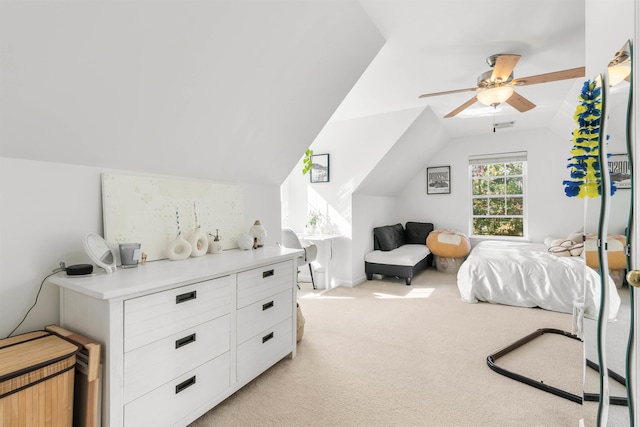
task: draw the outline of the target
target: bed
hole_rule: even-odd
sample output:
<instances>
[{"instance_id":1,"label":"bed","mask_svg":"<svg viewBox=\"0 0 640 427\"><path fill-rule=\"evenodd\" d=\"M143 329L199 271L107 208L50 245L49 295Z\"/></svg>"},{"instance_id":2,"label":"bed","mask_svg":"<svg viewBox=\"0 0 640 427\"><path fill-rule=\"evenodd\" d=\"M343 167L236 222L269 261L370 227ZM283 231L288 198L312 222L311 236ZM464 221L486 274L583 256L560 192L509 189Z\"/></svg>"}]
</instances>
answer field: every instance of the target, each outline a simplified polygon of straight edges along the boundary
<instances>
[{"instance_id":1,"label":"bed","mask_svg":"<svg viewBox=\"0 0 640 427\"><path fill-rule=\"evenodd\" d=\"M598 272L586 266L583 257L560 257L549 253L546 244L498 241L482 241L476 245L458 271L457 282L462 300L469 303L475 303L479 301L523 307L536 307L559 312L574 313L574 303L584 301L584 316L597 319L600 296L600 281ZM615 319L620 305L620 298L613 280L608 276L609 296L609 319ZM583 291L586 282L586 293Z\"/></svg>"}]
</instances>

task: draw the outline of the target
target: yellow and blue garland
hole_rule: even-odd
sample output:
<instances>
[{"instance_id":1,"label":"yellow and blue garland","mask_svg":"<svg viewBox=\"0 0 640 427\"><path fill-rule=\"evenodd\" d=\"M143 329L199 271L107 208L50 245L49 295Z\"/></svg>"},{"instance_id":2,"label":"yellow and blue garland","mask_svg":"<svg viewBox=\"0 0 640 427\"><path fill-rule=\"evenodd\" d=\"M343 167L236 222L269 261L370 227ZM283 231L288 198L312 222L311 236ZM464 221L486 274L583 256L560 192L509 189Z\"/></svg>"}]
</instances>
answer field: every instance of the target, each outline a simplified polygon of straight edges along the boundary
<instances>
[{"instance_id":1,"label":"yellow and blue garland","mask_svg":"<svg viewBox=\"0 0 640 427\"><path fill-rule=\"evenodd\" d=\"M602 97L601 88L593 81L587 80L584 84L579 97L581 101L576 110L574 118L579 127L573 131L573 147L571 151L572 157L568 159L569 163L567 167L570 171L570 180L563 181L565 193L568 197L593 198L600 196L602 191L601 184L601 170L598 158L600 145L600 131L602 111ZM613 181L611 181L611 196L615 193L616 187Z\"/></svg>"}]
</instances>

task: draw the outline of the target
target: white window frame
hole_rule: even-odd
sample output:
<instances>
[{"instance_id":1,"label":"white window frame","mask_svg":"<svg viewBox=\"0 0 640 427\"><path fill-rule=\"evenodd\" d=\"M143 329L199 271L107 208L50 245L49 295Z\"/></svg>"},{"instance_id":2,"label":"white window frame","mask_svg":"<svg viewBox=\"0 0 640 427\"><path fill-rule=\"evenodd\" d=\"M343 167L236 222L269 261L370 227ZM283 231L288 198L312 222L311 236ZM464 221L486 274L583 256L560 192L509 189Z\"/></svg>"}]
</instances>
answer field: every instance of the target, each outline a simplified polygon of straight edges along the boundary
<instances>
[{"instance_id":1,"label":"white window frame","mask_svg":"<svg viewBox=\"0 0 640 427\"><path fill-rule=\"evenodd\" d=\"M474 239L509 240L514 240L525 241L529 240L528 233L528 192L527 183L528 179L527 166L527 151L500 153L469 156L468 176L469 194L469 236ZM478 235L474 234L474 224L473 203L474 199L473 190L473 185L472 166L480 164L509 163L512 162L523 162L522 173L522 188L523 193L522 195L524 208L522 217L523 221L523 236ZM498 215L499 219L508 215ZM511 215L507 217L515 217Z\"/></svg>"}]
</instances>

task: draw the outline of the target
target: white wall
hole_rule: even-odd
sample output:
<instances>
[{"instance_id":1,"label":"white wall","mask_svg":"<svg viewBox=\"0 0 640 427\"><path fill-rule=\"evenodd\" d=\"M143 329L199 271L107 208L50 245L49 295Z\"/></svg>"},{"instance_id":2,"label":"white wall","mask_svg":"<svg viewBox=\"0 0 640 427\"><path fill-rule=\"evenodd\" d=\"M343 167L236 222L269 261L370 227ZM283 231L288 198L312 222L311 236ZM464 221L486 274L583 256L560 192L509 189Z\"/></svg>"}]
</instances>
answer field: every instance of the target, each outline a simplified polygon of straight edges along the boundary
<instances>
[{"instance_id":1,"label":"white wall","mask_svg":"<svg viewBox=\"0 0 640 427\"><path fill-rule=\"evenodd\" d=\"M82 254L82 237L88 232L102 232L100 181L100 175L94 168L0 158L0 192L2 207L0 214L0 319L0 337L4 338L20 321L34 301L41 281L62 261L71 264L89 261ZM18 332L41 329L48 324L58 322L59 318L57 287L45 283L38 303Z\"/></svg>"},{"instance_id":2,"label":"white wall","mask_svg":"<svg viewBox=\"0 0 640 427\"><path fill-rule=\"evenodd\" d=\"M404 187L432 154L437 152L450 138L439 120L430 107L417 109L420 113L400 137L388 150L383 158L379 161L362 182L358 186L354 192L364 194L395 197Z\"/></svg>"},{"instance_id":3,"label":"white wall","mask_svg":"<svg viewBox=\"0 0 640 427\"><path fill-rule=\"evenodd\" d=\"M566 166L572 145L570 136L564 139L546 129L541 129L534 131L498 131L494 134L488 129L486 135L453 140L432 158L426 166L451 166L451 195L426 195L426 170L419 172L397 199L397 212L401 221L424 219L434 223L436 228L452 228L469 234L469 209L468 156L473 155L515 151L528 151L528 162L527 200L530 240L541 241L547 236L556 236L563 237L581 228L584 222L584 200L565 197L562 181L568 178ZM589 214L588 225L595 224L593 216ZM589 213L597 213L595 208L590 208ZM617 200L622 200L623 194Z\"/></svg>"},{"instance_id":4,"label":"white wall","mask_svg":"<svg viewBox=\"0 0 640 427\"><path fill-rule=\"evenodd\" d=\"M297 231L304 231L308 206L324 204L339 232L347 236L334 251L339 259L341 267L335 270L339 284L351 285L359 283L364 277L364 254L373 248L371 231L373 227L399 221L396 214L392 214L395 194L399 191L428 157L448 140L430 108L421 107L367 117L329 122L325 127L311 147L317 155L328 151L331 156L331 183L309 184L309 177L301 175L302 163L298 163L282 186L283 202L283 220L287 226Z\"/></svg>"},{"instance_id":5,"label":"white wall","mask_svg":"<svg viewBox=\"0 0 640 427\"><path fill-rule=\"evenodd\" d=\"M434 148L415 155L423 164L396 197L362 194L358 191L348 198L347 182L338 180L345 167L357 177L361 176L360 163L347 163L344 159L353 147L338 149L340 161L334 163L337 154L332 154L332 185L318 184L308 185L308 178L300 174L301 163L292 172L286 187L290 219L297 217L300 230L304 228L307 194L310 188L326 196L330 204L337 200L339 205L350 207L350 239L346 254L339 254L340 262L347 266L340 274L340 284L358 284L364 277L364 255L373 248L371 229L377 226L410 221L431 222L438 228L450 228L469 233L470 208L469 204L468 159L469 155L516 151L528 151L528 199L529 239L542 242L546 236L564 237L587 225L587 232L594 232L600 202L589 201L586 215L584 199L566 198L562 181L568 178L567 162L572 145L570 131L563 135L546 128L522 131L515 129L499 130L494 134L488 126L486 134L451 140L437 127L432 125L425 130L420 126L421 132L407 132L399 137L394 145L388 148L387 155L417 140ZM426 166L451 166L451 195L426 195ZM622 232L626 223L625 215L612 215L612 232ZM614 206L628 204L628 191L620 191L611 201ZM572 129L574 105L564 116L556 118L558 122L570 122L568 129ZM383 174L387 180L398 179L391 167L383 170L374 169L377 175ZM362 182L382 182L379 176L366 176ZM378 142L394 136L377 132ZM353 121L338 122L343 126L354 125ZM365 185L370 191L375 191L374 185ZM349 143L345 140L340 140L339 147ZM393 167L403 167L401 162ZM615 209L617 213L626 209ZM294 213L294 204L298 212ZM413 163L415 158L407 161Z\"/></svg>"},{"instance_id":6,"label":"white wall","mask_svg":"<svg viewBox=\"0 0 640 427\"><path fill-rule=\"evenodd\" d=\"M2 203L0 231L0 337L14 328L35 297L41 279L63 260L69 264L88 261L81 249L82 236L91 231L102 234L100 172L119 171L239 183L245 188L247 229L258 218L268 231L267 244L275 244L280 235L279 185L361 75L385 41L357 1L324 2L236 0L167 2L152 2L99 0L86 2L60 0L42 1L4 0L0 2L0 38L2 42L2 60L0 110L0 195ZM46 284L39 302L20 332L58 321L57 293Z\"/></svg>"},{"instance_id":7,"label":"white wall","mask_svg":"<svg viewBox=\"0 0 640 427\"><path fill-rule=\"evenodd\" d=\"M422 112L422 107L355 119L328 122L311 146L315 154L330 153L330 182L309 184L309 177L301 174L302 165L300 161L292 171L283 185L289 202L288 206L289 226L298 232L304 229L307 207L300 202L309 199L309 193L315 192L326 201L340 218L333 218L346 226L339 231L351 237L352 202L351 195L377 164L384 159L389 151Z\"/></svg>"},{"instance_id":8,"label":"white wall","mask_svg":"<svg viewBox=\"0 0 640 427\"><path fill-rule=\"evenodd\" d=\"M354 194L353 199L354 222L353 229L351 268L351 283L354 285L366 280L364 269L364 255L373 250L373 228L379 226L395 224L399 222L396 207L396 197L371 196L360 194Z\"/></svg>"},{"instance_id":9,"label":"white wall","mask_svg":"<svg viewBox=\"0 0 640 427\"><path fill-rule=\"evenodd\" d=\"M107 170L98 168L0 157L0 260L0 337L5 337L20 321L34 301L41 281L62 261L69 265L77 263L91 263L82 248L82 239L87 232L102 233L101 173L127 173L127 171ZM260 219L268 232L267 245L274 245L279 238L280 220L279 187L271 185L242 184L247 232L255 219ZM38 329L59 321L58 288L46 282L37 304L17 333Z\"/></svg>"}]
</instances>

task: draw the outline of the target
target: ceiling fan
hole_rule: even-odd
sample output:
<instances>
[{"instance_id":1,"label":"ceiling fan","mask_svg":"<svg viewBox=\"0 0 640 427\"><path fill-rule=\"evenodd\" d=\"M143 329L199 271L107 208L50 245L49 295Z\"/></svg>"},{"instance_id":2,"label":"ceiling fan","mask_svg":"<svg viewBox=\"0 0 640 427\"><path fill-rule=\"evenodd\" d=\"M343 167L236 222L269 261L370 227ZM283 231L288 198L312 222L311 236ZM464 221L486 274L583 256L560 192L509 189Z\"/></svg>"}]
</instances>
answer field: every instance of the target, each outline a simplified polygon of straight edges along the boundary
<instances>
[{"instance_id":1,"label":"ceiling fan","mask_svg":"<svg viewBox=\"0 0 640 427\"><path fill-rule=\"evenodd\" d=\"M496 54L487 58L487 62L492 69L481 74L477 80L477 87L424 94L418 97L423 98L477 90L478 94L443 117L448 118L455 116L478 101L486 105L495 107L501 103L506 102L520 112L525 112L537 106L513 90L513 86L522 86L576 78L585 76L585 67L580 67L516 79L514 77L513 70L522 56L518 54Z\"/></svg>"}]
</instances>

